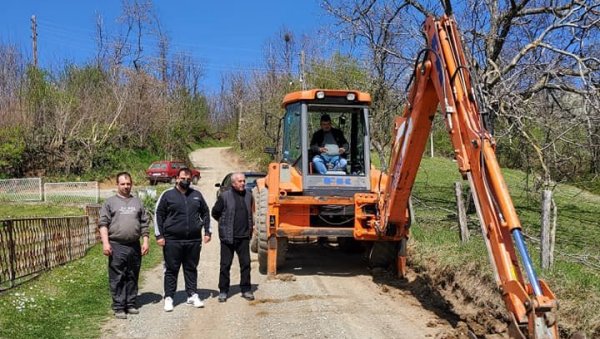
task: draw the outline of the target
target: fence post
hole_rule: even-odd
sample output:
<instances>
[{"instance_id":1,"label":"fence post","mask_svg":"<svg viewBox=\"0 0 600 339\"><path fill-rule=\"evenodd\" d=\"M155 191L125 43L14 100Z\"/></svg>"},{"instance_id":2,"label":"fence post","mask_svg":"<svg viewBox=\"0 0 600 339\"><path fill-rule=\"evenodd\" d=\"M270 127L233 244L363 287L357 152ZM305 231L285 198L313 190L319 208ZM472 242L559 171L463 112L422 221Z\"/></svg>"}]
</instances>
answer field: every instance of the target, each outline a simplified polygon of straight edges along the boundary
<instances>
[{"instance_id":1,"label":"fence post","mask_svg":"<svg viewBox=\"0 0 600 339\"><path fill-rule=\"evenodd\" d=\"M42 177L38 178L38 187L39 197L39 201L43 201L43 194Z\"/></svg>"},{"instance_id":2,"label":"fence post","mask_svg":"<svg viewBox=\"0 0 600 339\"><path fill-rule=\"evenodd\" d=\"M87 228L86 235L87 239L87 243L86 250L90 248L90 242L91 244L90 237L91 234L90 229L90 217L87 212L88 210L86 206L86 214Z\"/></svg>"},{"instance_id":3,"label":"fence post","mask_svg":"<svg viewBox=\"0 0 600 339\"><path fill-rule=\"evenodd\" d=\"M455 192L457 208L458 220L460 230L460 234L461 240L464 243L468 242L470 234L467 225L467 220L465 207L463 199L462 188L462 182L455 182Z\"/></svg>"},{"instance_id":4,"label":"fence post","mask_svg":"<svg viewBox=\"0 0 600 339\"><path fill-rule=\"evenodd\" d=\"M546 269L551 267L553 263L553 239L551 223L552 203L552 191L546 189L542 191L541 214L541 264L542 268Z\"/></svg>"},{"instance_id":5,"label":"fence post","mask_svg":"<svg viewBox=\"0 0 600 339\"><path fill-rule=\"evenodd\" d=\"M15 268L15 259L16 261L14 238L14 228L12 220L8 220L7 228L8 232L9 242L9 249L8 253L9 257L9 284L10 288L14 287L16 277Z\"/></svg>"},{"instance_id":6,"label":"fence post","mask_svg":"<svg viewBox=\"0 0 600 339\"><path fill-rule=\"evenodd\" d=\"M48 238L48 222L47 224L48 219L44 217L43 221L43 225L44 231L43 229L44 235L44 252L45 268L48 269L50 265L49 264Z\"/></svg>"},{"instance_id":7,"label":"fence post","mask_svg":"<svg viewBox=\"0 0 600 339\"><path fill-rule=\"evenodd\" d=\"M70 218L67 218L67 231L68 245L68 249L69 261L73 260L72 253L72 248L71 229L71 225Z\"/></svg>"}]
</instances>

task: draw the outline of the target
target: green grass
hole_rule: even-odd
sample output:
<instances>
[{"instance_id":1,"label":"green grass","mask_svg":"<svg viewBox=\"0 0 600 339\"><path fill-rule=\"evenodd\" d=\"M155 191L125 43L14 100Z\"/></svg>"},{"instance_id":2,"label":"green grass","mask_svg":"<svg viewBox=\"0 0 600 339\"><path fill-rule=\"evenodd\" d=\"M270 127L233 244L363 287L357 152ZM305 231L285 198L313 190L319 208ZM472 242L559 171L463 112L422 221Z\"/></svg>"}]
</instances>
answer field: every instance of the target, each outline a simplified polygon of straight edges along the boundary
<instances>
[{"instance_id":1,"label":"green grass","mask_svg":"<svg viewBox=\"0 0 600 339\"><path fill-rule=\"evenodd\" d=\"M102 323L112 316L111 301L108 284L107 259L102 253L102 248L99 243L89 251L85 257L43 273L37 277L14 288L0 293L0 338L99 338ZM121 163L120 168L101 170L81 176L67 176L48 178L48 180L73 181L100 180L114 176L119 170L128 170L132 175L135 183L145 183L144 171L152 161L159 160L156 156L144 151L124 151L117 155ZM1 202L0 207L0 219L12 218L66 216L84 215L85 211L81 207L60 205L52 203L9 203ZM156 244L154 237L151 233L150 253L142 259L142 272L159 264L162 259L162 251ZM156 200L148 197L143 202L149 211L153 210ZM225 146L219 143L207 142L197 147ZM171 185L162 185L156 187L159 194Z\"/></svg>"},{"instance_id":2,"label":"green grass","mask_svg":"<svg viewBox=\"0 0 600 339\"><path fill-rule=\"evenodd\" d=\"M597 311L600 307L600 274L598 270L574 261L567 256L597 255L597 245L600 240L600 197L571 186L559 185L555 190L554 196L558 210L555 264L550 270L540 270L540 256L537 244L529 240L527 244L535 267L540 277L547 281L561 303L559 314L561 325L571 328L580 328L590 333L596 328L600 328L600 317ZM427 256L435 256L441 265L452 267L458 272L466 265L476 263L489 269L484 272L491 279L491 269L476 214L469 215L469 226L472 236L468 244L461 245L459 238L455 210L453 183L461 179L455 162L440 158L424 158L413 191L416 219L416 223L413 228L413 239L416 240L417 252L420 260L427 260ZM504 170L504 176L523 226L524 233L539 239L540 209L540 193L535 191L526 175L520 171Z\"/></svg>"},{"instance_id":3,"label":"green grass","mask_svg":"<svg viewBox=\"0 0 600 339\"><path fill-rule=\"evenodd\" d=\"M92 338L99 337L102 324L106 319L112 315L110 308L111 302L108 285L107 270L107 259L102 253L102 245L95 245L85 257L45 273L33 280L0 294L0 338ZM151 236L150 253L142 259L142 271L156 266L162 258L162 252Z\"/></svg>"},{"instance_id":4,"label":"green grass","mask_svg":"<svg viewBox=\"0 0 600 339\"><path fill-rule=\"evenodd\" d=\"M370 154L371 165L377 169L381 169L381 160L378 152L372 151ZM386 160L387 162L387 159Z\"/></svg>"},{"instance_id":5,"label":"green grass","mask_svg":"<svg viewBox=\"0 0 600 339\"><path fill-rule=\"evenodd\" d=\"M20 203L12 202L10 203L0 203L0 219L34 217L47 217L70 216L77 216L84 215L85 211L81 207L60 205L52 203Z\"/></svg>"}]
</instances>

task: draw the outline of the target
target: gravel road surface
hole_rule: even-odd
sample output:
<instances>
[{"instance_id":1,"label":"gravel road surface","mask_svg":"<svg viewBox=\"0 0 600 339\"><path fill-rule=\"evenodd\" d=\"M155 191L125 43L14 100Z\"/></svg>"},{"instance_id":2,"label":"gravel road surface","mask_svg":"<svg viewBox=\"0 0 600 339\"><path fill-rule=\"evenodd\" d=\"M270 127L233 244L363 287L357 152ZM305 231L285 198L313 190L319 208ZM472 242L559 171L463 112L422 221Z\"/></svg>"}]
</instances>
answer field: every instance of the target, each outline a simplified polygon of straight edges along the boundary
<instances>
[{"instance_id":1,"label":"gravel road surface","mask_svg":"<svg viewBox=\"0 0 600 339\"><path fill-rule=\"evenodd\" d=\"M233 285L227 303L218 303L219 244L216 223L213 219L214 239L202 248L199 269L199 293L205 304L205 308L197 309L185 304L186 297L183 288L183 278L180 274L178 291L175 297L175 310L169 313L164 312L162 299L163 287L162 265L144 273L144 281L140 287L140 315L132 315L126 320L111 319L103 327L102 338L347 338L444 338L455 337L454 330L443 313L431 308L423 298L417 298L406 290L377 282L366 267L361 255L341 253L335 249L314 244L291 246L285 268L276 279L268 280L266 276L259 274L256 254L252 253L252 284L257 300L249 302L241 297L238 285ZM202 177L199 187L210 207L215 203L216 184L230 171L247 170L228 148L208 148L197 150L191 154L192 163L201 169ZM239 267L235 258L232 270L232 283L237 284L239 280ZM161 250L155 243L150 250Z\"/></svg>"}]
</instances>

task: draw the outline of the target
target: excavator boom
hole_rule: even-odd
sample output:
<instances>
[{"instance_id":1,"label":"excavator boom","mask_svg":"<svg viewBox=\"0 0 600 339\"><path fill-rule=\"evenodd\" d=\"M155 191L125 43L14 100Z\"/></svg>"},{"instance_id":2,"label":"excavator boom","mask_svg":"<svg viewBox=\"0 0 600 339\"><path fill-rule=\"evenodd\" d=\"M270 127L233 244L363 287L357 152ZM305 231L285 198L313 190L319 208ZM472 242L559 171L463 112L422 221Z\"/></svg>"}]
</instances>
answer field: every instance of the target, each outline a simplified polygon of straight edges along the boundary
<instances>
[{"instance_id":1,"label":"excavator boom","mask_svg":"<svg viewBox=\"0 0 600 339\"><path fill-rule=\"evenodd\" d=\"M413 82L408 95L408 102L401 117L396 118L393 135L389 177L379 205L382 227L402 227L408 223L408 200L438 105L445 121L447 131L450 136L459 170L469 182L472 191L494 275L506 306L513 319L511 335L515 337L550 338L558 338L556 318L557 300L545 283L537 278L523 238L521 225L495 155L495 141L486 128L486 122L480 113L469 65L465 56L457 26L452 16L446 15L439 19L428 17L424 25L424 30L427 37L427 45L418 58ZM526 280L522 273L521 264L525 272Z\"/></svg>"}]
</instances>

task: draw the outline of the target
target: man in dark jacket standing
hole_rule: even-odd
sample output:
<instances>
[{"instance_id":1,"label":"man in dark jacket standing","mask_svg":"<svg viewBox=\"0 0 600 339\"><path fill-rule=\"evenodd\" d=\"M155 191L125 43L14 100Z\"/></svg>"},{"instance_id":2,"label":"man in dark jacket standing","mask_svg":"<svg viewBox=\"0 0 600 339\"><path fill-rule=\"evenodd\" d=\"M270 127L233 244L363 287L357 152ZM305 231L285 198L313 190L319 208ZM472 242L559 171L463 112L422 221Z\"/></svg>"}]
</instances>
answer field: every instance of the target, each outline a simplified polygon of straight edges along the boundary
<instances>
[{"instance_id":1,"label":"man in dark jacket standing","mask_svg":"<svg viewBox=\"0 0 600 339\"><path fill-rule=\"evenodd\" d=\"M127 319L127 314L139 314L136 304L136 299L138 292L138 280L140 271L142 256L148 253L149 247L148 217L140 199L131 195L132 181L130 174L126 172L119 172L117 176L117 194L107 199L100 210L99 225L99 230L103 247L103 254L109 257L108 265L109 271L109 283L113 302L112 306L116 318ZM143 237L143 242L140 247L139 237Z\"/></svg>"},{"instance_id":2,"label":"man in dark jacket standing","mask_svg":"<svg viewBox=\"0 0 600 339\"><path fill-rule=\"evenodd\" d=\"M250 269L250 258L249 243L253 227L252 212L252 205L253 201L252 194L245 189L245 177L243 173L234 173L231 177L231 188L220 195L212 209L212 217L219 222L219 234L221 246L220 255L220 259L219 294L218 298L219 302L224 302L227 300L230 284L230 270L233 259L234 253L237 253L240 267L240 288L242 293L242 297L248 300L254 300L254 296L251 290Z\"/></svg>"},{"instance_id":3,"label":"man in dark jacket standing","mask_svg":"<svg viewBox=\"0 0 600 339\"><path fill-rule=\"evenodd\" d=\"M168 312L173 311L173 297L176 291L179 268L183 266L186 293L188 296L187 303L199 308L204 306L197 293L197 271L202 243L202 228L204 228L204 243L208 243L211 239L211 234L209 209L201 193L191 188L192 172L187 168L180 168L175 187L163 192L157 202L155 214L156 218L155 232L158 245L163 247L163 253L165 269L164 274L164 310Z\"/></svg>"}]
</instances>

